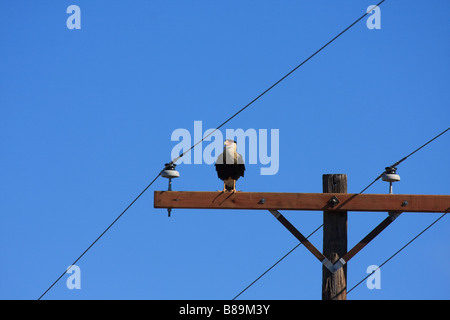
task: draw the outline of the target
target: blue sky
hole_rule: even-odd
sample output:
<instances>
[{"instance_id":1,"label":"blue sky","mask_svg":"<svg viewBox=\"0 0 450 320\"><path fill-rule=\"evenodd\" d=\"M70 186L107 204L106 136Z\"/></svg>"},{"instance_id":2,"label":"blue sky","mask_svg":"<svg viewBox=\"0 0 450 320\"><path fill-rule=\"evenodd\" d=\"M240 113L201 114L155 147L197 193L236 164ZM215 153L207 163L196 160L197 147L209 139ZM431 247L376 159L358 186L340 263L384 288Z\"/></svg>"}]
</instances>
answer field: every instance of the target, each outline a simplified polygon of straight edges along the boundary
<instances>
[{"instance_id":1,"label":"blue sky","mask_svg":"<svg viewBox=\"0 0 450 320\"><path fill-rule=\"evenodd\" d=\"M216 127L364 13L372 1L215 0L129 1L8 1L0 3L0 130L1 138L0 243L0 299L37 299L76 258L102 233L168 162L175 143L170 134L179 127L193 132L194 121L202 121L204 129ZM261 164L248 165L245 178L238 181L238 190L269 192L322 192L322 173L345 173L348 177L348 192L359 192L383 170L449 126L449 1L439 0L431 2L386 0L381 7L381 30L369 30L363 20L222 129L279 129L279 169L276 175L259 175ZM153 190L166 190L168 181L161 177L77 263L81 271L81 290L66 288L67 274L45 295L44 299L231 299L298 243L296 239L267 212L220 210L174 210L169 219L165 210L153 208ZM449 217L445 217L381 269L381 290L369 290L364 282L348 295L348 299L449 299ZM321 264L301 246L238 298L247 299L321 299ZM393 186L396 194L448 194L450 134L446 134L398 166L401 181ZM366 276L367 266L381 264L440 215L406 212L348 263L348 284L350 288ZM214 191L222 188L212 165L183 163L176 168L182 176L173 183L174 190ZM386 217L385 213L348 213L349 249ZM306 236L322 223L321 212L282 212ZM74 3L81 8L81 30L68 30L66 8ZM380 180L365 193L387 193L388 185ZM322 248L322 231L310 238L315 247Z\"/></svg>"}]
</instances>

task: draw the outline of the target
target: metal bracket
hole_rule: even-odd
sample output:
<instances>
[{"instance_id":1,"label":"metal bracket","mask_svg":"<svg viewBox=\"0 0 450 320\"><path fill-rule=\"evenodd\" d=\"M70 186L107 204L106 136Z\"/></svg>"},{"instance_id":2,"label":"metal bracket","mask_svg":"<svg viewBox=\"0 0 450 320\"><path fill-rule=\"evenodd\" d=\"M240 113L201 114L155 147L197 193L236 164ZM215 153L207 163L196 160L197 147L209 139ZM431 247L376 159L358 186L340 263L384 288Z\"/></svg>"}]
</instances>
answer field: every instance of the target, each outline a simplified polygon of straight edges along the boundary
<instances>
[{"instance_id":1,"label":"metal bracket","mask_svg":"<svg viewBox=\"0 0 450 320\"><path fill-rule=\"evenodd\" d=\"M333 273L337 271L346 264L346 261L342 258L340 258L333 266L333 270L335 271L332 271Z\"/></svg>"},{"instance_id":2,"label":"metal bracket","mask_svg":"<svg viewBox=\"0 0 450 320\"><path fill-rule=\"evenodd\" d=\"M278 219L281 215L281 213L279 211L275 210L269 210L269 211L274 217Z\"/></svg>"},{"instance_id":3,"label":"metal bracket","mask_svg":"<svg viewBox=\"0 0 450 320\"><path fill-rule=\"evenodd\" d=\"M403 212L388 212L389 216L389 217L391 220L392 221L393 221Z\"/></svg>"},{"instance_id":4,"label":"metal bracket","mask_svg":"<svg viewBox=\"0 0 450 320\"><path fill-rule=\"evenodd\" d=\"M322 264L332 273L333 273L337 272L340 268L344 266L346 262L341 258L334 264L330 263L332 262L326 258L322 261Z\"/></svg>"}]
</instances>

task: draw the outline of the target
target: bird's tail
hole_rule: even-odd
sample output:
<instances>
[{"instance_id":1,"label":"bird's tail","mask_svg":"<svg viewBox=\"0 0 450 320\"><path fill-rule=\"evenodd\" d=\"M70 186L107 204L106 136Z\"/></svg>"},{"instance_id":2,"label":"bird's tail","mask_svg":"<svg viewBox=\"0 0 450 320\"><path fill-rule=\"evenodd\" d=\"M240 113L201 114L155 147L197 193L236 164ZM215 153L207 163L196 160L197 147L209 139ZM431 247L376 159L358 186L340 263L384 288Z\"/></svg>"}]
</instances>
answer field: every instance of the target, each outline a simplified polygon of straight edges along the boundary
<instances>
[{"instance_id":1,"label":"bird's tail","mask_svg":"<svg viewBox=\"0 0 450 320\"><path fill-rule=\"evenodd\" d=\"M234 187L234 180L230 178L226 180L224 180L225 188L228 191L232 191Z\"/></svg>"}]
</instances>

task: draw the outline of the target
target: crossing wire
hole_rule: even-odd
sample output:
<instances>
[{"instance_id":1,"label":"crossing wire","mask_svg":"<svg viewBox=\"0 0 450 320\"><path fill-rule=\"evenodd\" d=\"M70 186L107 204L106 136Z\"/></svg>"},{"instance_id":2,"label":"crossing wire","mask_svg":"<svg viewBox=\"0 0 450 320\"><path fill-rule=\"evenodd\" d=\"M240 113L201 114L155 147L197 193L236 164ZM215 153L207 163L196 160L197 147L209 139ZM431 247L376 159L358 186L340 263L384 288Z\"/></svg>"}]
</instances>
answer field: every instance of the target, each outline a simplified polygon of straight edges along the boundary
<instances>
[{"instance_id":1,"label":"crossing wire","mask_svg":"<svg viewBox=\"0 0 450 320\"><path fill-rule=\"evenodd\" d=\"M368 275L365 277L350 289L347 293L348 294L352 291L364 281L388 262L415 240L440 220L448 213L450 208L446 210L446 212L439 217L417 235L413 238L396 252L392 255L379 266Z\"/></svg>"},{"instance_id":2,"label":"crossing wire","mask_svg":"<svg viewBox=\"0 0 450 320\"><path fill-rule=\"evenodd\" d=\"M393 164L394 165L389 166L389 168L397 167L397 166L411 156L423 148L427 145L441 136L445 133L450 130L450 127L448 128L437 135L415 150L409 154ZM360 192L360 194L364 192L365 191L377 181L382 177L385 172L383 172L376 177L373 181Z\"/></svg>"},{"instance_id":3,"label":"crossing wire","mask_svg":"<svg viewBox=\"0 0 450 320\"><path fill-rule=\"evenodd\" d=\"M114 225L131 206L137 201L154 182L158 179L161 174L160 172L145 188L126 208L95 240L77 259L73 262L71 266L60 275L52 284L38 299L39 300L63 277L66 272L68 272L72 266L76 264L87 252L110 228Z\"/></svg>"},{"instance_id":4,"label":"crossing wire","mask_svg":"<svg viewBox=\"0 0 450 320\"><path fill-rule=\"evenodd\" d=\"M236 300L236 298L237 298L249 288L261 278L273 268L285 258L292 252L303 243L300 242L282 257L274 264L264 272L257 278L245 288L231 300ZM322 225L317 228L310 234L305 238L308 239L314 234L314 233L320 229L323 225Z\"/></svg>"},{"instance_id":5,"label":"crossing wire","mask_svg":"<svg viewBox=\"0 0 450 320\"><path fill-rule=\"evenodd\" d=\"M251 101L226 120L204 137L181 154L178 157L171 161L171 165L175 163L186 154L207 138L226 124L247 108L284 80L302 66L324 49L364 18L368 15L370 11L360 17L321 47L308 57L277 81ZM381 0L377 5L371 7L373 11L373 9L381 5L385 0Z\"/></svg>"}]
</instances>

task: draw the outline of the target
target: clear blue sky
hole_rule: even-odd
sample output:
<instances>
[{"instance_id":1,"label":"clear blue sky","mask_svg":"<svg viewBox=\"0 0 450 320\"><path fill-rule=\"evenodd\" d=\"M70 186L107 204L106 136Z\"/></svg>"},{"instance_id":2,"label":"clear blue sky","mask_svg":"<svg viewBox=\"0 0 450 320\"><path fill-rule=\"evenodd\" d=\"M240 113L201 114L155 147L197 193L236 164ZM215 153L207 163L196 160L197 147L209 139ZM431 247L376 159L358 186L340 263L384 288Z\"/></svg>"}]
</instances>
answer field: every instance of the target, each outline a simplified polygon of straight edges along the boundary
<instances>
[{"instance_id":1,"label":"clear blue sky","mask_svg":"<svg viewBox=\"0 0 450 320\"><path fill-rule=\"evenodd\" d=\"M101 233L117 217L163 167L176 143L171 140L172 131L182 127L192 132L194 121L202 121L204 130L217 126L364 13L374 1L215 0L129 1L4 1L0 5L0 146L1 150L0 220L0 299L37 299ZM245 178L238 181L238 191L322 192L322 173L347 173L349 192L359 192L383 170L449 126L450 25L448 21L449 1L385 1L381 8L381 30L368 30L365 19L223 128L280 129L280 167L276 176L259 175L261 164L248 165ZM68 290L65 276L46 294L45 299L231 299L298 243L296 239L266 211L174 210L169 219L165 210L153 208L153 190L166 190L168 181L161 177L77 263L81 270L81 290ZM348 299L450 299L449 218L445 217L381 269L381 290L369 290L364 282L348 295ZM321 299L321 265L305 248L300 247L238 298L247 299ZM449 194L449 132L398 166L402 180L393 187L396 194ZM368 265L379 265L439 216L435 214L403 214L348 264L348 287L352 287L365 276ZM183 164L176 167L182 176L174 182L173 189L211 191L223 188L211 164ZM386 217L385 213L348 213L349 249ZM323 222L321 212L283 212L286 217L306 236ZM74 3L81 8L81 30L68 30L66 8ZM389 185L379 180L367 193L387 193ZM321 230L309 240L322 249Z\"/></svg>"}]
</instances>

